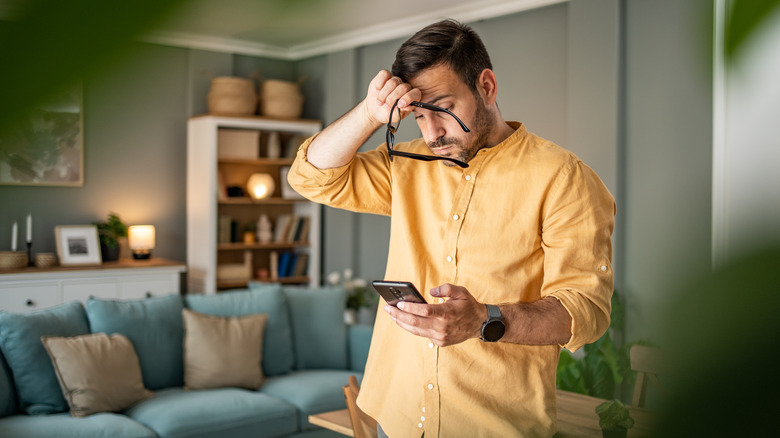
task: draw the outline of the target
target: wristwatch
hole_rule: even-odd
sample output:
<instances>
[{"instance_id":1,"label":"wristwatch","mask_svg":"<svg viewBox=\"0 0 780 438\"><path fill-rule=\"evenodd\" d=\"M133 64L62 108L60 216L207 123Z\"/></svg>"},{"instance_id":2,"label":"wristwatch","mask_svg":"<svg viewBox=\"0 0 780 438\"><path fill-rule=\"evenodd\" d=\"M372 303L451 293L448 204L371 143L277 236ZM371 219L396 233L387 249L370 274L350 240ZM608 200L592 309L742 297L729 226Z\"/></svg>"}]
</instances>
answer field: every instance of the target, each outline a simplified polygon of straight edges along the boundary
<instances>
[{"instance_id":1,"label":"wristwatch","mask_svg":"<svg viewBox=\"0 0 780 438\"><path fill-rule=\"evenodd\" d=\"M495 305L485 304L488 313L488 317L481 327L481 335L480 339L485 342L495 342L501 339L505 332L505 325L498 306Z\"/></svg>"}]
</instances>

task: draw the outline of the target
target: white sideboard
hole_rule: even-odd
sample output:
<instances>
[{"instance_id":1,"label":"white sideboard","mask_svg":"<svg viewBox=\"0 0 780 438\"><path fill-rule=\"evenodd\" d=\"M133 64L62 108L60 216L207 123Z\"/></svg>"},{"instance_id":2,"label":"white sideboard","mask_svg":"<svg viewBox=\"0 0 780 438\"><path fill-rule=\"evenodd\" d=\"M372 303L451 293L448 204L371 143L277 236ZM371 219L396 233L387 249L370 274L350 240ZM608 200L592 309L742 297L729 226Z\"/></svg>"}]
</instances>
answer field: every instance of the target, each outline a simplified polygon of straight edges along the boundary
<instances>
[{"instance_id":1,"label":"white sideboard","mask_svg":"<svg viewBox=\"0 0 780 438\"><path fill-rule=\"evenodd\" d=\"M120 259L116 262L108 262L98 266L36 268L32 267L12 270L0 270L0 310L20 313L48 307L74 300L85 302L89 297L112 299L133 299L172 294L181 292L181 274L186 271L185 263L159 258L153 258L146 260Z\"/></svg>"}]
</instances>

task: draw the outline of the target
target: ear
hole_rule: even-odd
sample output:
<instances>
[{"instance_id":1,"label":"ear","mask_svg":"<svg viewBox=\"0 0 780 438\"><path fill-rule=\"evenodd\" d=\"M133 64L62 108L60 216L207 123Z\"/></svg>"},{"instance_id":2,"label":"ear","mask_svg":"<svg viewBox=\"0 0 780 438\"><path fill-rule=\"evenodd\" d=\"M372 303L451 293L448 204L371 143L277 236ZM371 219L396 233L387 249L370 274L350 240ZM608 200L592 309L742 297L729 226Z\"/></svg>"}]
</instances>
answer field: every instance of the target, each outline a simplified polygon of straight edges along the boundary
<instances>
[{"instance_id":1,"label":"ear","mask_svg":"<svg viewBox=\"0 0 780 438\"><path fill-rule=\"evenodd\" d=\"M478 77L476 85L477 89L487 105L491 105L495 103L497 98L497 80L493 71L489 69L484 69Z\"/></svg>"}]
</instances>

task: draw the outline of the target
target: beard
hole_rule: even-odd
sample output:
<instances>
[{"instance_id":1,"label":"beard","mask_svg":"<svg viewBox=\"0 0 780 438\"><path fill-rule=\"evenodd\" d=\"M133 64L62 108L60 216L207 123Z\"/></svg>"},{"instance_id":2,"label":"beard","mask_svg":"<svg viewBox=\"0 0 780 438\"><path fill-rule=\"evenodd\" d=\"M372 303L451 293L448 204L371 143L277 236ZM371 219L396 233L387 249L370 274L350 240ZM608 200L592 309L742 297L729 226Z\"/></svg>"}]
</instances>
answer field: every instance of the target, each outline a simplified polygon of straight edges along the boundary
<instances>
[{"instance_id":1,"label":"beard","mask_svg":"<svg viewBox=\"0 0 780 438\"><path fill-rule=\"evenodd\" d=\"M469 162L474 157L478 151L486 146L490 131L490 126L491 118L488 109L484 106L479 98L475 96L477 102L473 126L470 128L472 141L465 143L462 139L444 136L426 144L434 155L436 149L447 146L454 146L453 151L445 156L465 162ZM443 164L449 167L455 166L455 164L447 161L442 161Z\"/></svg>"}]
</instances>

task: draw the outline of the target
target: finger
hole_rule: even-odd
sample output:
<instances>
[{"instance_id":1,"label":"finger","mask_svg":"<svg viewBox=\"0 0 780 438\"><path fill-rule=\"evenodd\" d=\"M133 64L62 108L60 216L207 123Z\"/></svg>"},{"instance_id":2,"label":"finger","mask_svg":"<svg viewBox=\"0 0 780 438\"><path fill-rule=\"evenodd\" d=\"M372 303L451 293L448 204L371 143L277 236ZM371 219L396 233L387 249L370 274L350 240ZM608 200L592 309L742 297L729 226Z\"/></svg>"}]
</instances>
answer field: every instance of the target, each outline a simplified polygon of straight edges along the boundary
<instances>
[{"instance_id":1,"label":"finger","mask_svg":"<svg viewBox=\"0 0 780 438\"><path fill-rule=\"evenodd\" d=\"M414 101L418 101L422 98L422 94L420 90L416 88L412 88L399 98L399 102L398 107L401 109L404 116L411 112L415 108L408 108L409 104Z\"/></svg>"},{"instance_id":2,"label":"finger","mask_svg":"<svg viewBox=\"0 0 780 438\"><path fill-rule=\"evenodd\" d=\"M387 80L393 76L392 73L387 70L380 70L371 81L370 86L374 91L378 91L382 89Z\"/></svg>"},{"instance_id":3,"label":"finger","mask_svg":"<svg viewBox=\"0 0 780 438\"><path fill-rule=\"evenodd\" d=\"M386 81L382 88L378 91L377 96L378 102L387 106L390 107L402 96L411 90L411 85L404 83L400 78L393 76Z\"/></svg>"},{"instance_id":4,"label":"finger","mask_svg":"<svg viewBox=\"0 0 780 438\"><path fill-rule=\"evenodd\" d=\"M472 296L467 289L461 286L454 285L447 283L439 286L430 290L430 294L435 297L463 298L471 298Z\"/></svg>"},{"instance_id":5,"label":"finger","mask_svg":"<svg viewBox=\"0 0 780 438\"><path fill-rule=\"evenodd\" d=\"M406 302L402 301L397 303L396 307L404 312L424 317L428 317L433 315L434 309L429 304Z\"/></svg>"}]
</instances>

